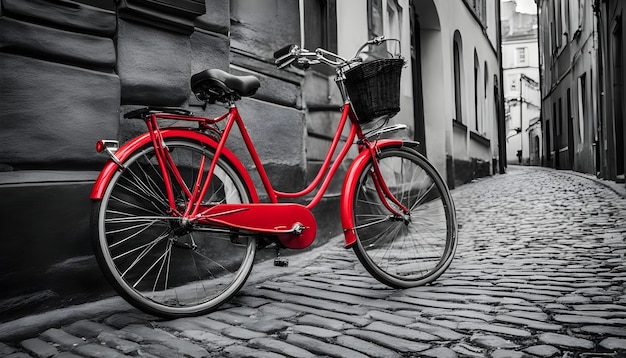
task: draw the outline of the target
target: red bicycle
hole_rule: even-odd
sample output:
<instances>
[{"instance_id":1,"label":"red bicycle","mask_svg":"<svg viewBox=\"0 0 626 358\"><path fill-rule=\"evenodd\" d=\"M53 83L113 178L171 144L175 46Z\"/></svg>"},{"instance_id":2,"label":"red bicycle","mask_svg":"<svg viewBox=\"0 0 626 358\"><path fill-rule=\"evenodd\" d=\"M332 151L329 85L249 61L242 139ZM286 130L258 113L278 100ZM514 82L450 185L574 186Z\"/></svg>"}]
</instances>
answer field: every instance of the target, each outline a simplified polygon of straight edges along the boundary
<instances>
[{"instance_id":1,"label":"red bicycle","mask_svg":"<svg viewBox=\"0 0 626 358\"><path fill-rule=\"evenodd\" d=\"M142 108L125 114L125 118L140 118L146 121L148 131L119 147L116 141L100 140L96 149L110 156L93 187L92 241L98 263L108 280L120 295L136 307L149 313L169 318L201 314L214 310L235 295L247 280L258 248L273 244L281 248L300 249L308 247L316 237L316 221L310 210L319 203L332 178L351 147L356 146L358 153L345 175L340 204L346 248L352 248L365 268L378 280L394 288L417 287L437 279L451 263L457 246L457 228L454 205L446 184L426 158L416 151L418 143L399 139L382 139L392 132L407 127L400 125L386 127L387 120L399 111L399 79L404 60L395 56L370 60L387 41L378 37L362 46L355 58L345 59L322 48L312 52L292 44L274 53L279 69L291 65L304 68L314 64L324 64L337 68L336 80L344 100L339 125L319 173L304 190L292 193L278 191L273 188L236 106L239 98L253 95L261 84L255 76L235 76L220 70L207 70L191 76L191 88L198 98L209 103L228 103L228 111L217 118L199 117L184 109L168 108ZM225 145L236 124L269 198L262 203L250 175L242 163ZM307 205L285 202L311 193L316 193ZM333 161L342 138L342 129L349 125L349 135ZM187 125L158 126L162 118Z\"/></svg>"}]
</instances>

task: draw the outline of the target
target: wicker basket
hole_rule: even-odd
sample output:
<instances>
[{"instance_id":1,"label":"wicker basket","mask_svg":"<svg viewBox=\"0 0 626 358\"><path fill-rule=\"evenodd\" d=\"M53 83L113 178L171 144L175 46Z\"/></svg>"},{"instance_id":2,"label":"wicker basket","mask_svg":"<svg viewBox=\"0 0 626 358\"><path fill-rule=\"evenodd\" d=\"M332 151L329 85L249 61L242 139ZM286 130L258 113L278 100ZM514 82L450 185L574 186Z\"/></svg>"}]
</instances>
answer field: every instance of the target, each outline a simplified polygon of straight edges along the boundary
<instances>
[{"instance_id":1,"label":"wicker basket","mask_svg":"<svg viewBox=\"0 0 626 358\"><path fill-rule=\"evenodd\" d=\"M368 123L377 119L388 118L396 114L400 111L400 78L402 68L404 65L404 59L379 59L359 65L348 70L344 73L345 77L344 83L356 114L360 123Z\"/></svg>"}]
</instances>

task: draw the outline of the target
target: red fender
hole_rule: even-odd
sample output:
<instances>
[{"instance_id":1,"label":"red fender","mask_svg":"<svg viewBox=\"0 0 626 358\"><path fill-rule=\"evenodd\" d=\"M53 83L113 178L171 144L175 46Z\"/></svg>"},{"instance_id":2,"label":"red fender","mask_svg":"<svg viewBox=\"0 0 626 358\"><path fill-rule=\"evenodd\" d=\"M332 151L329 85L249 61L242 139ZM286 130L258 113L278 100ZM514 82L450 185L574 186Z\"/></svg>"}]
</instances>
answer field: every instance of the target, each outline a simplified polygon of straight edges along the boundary
<instances>
[{"instance_id":1,"label":"red fender","mask_svg":"<svg viewBox=\"0 0 626 358\"><path fill-rule=\"evenodd\" d=\"M367 150L362 150L352 163L346 174L343 185L340 202L341 214L341 220L344 233L345 244L345 248L349 248L356 243L356 236L354 218L352 209L353 197L354 192L358 183L358 177L361 172L370 159L370 152ZM391 139L387 140L381 140L376 142L376 147L380 149L388 147L401 147L405 145L416 146L416 142L405 141L398 139Z\"/></svg>"},{"instance_id":2,"label":"red fender","mask_svg":"<svg viewBox=\"0 0 626 358\"><path fill-rule=\"evenodd\" d=\"M101 200L110 181L115 172L120 167L113 160L109 159L105 164L94 184L90 196L92 200ZM221 153L241 176L250 193L252 202L259 202L258 195L252 180L244 166L234 154L225 147ZM212 148L216 148L218 144L216 141L200 133L187 129L179 129L174 128L161 130L162 138L172 138L179 137L192 139L203 143ZM122 164L127 160L130 155L140 148L152 142L149 133L144 133L121 146L114 154Z\"/></svg>"}]
</instances>

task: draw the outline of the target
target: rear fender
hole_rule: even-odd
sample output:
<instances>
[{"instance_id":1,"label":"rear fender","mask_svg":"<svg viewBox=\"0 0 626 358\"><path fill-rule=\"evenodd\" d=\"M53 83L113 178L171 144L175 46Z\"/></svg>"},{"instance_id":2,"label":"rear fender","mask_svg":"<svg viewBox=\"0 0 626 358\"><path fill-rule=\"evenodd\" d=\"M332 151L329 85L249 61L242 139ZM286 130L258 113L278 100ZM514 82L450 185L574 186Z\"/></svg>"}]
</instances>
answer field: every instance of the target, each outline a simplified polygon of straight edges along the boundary
<instances>
[{"instance_id":1,"label":"rear fender","mask_svg":"<svg viewBox=\"0 0 626 358\"><path fill-rule=\"evenodd\" d=\"M120 166L112 160L110 158L105 164L94 184L90 196L92 200L101 200L108 185L111 179ZM223 148L222 155L237 171L250 192L252 202L259 202L258 195L252 180L244 166L234 154L226 148ZM149 133L145 133L126 143L115 152L115 156L122 165L137 150L142 147L151 143L151 139ZM215 140L195 131L186 129L177 129L166 129L161 131L163 139L180 137L187 138L199 141L212 148L216 148L218 144Z\"/></svg>"},{"instance_id":2,"label":"rear fender","mask_svg":"<svg viewBox=\"0 0 626 358\"><path fill-rule=\"evenodd\" d=\"M345 242L344 247L349 248L356 243L357 238L356 235L352 203L354 199L353 195L358 184L359 175L367 164L370 158L370 152L367 150L362 150L357 156L352 163L347 172L344 181L340 200L341 216L341 220L344 233ZM397 139L391 139L387 140L381 140L376 143L376 148L381 149L391 147L407 147L415 150L419 143L411 141L405 141Z\"/></svg>"}]
</instances>

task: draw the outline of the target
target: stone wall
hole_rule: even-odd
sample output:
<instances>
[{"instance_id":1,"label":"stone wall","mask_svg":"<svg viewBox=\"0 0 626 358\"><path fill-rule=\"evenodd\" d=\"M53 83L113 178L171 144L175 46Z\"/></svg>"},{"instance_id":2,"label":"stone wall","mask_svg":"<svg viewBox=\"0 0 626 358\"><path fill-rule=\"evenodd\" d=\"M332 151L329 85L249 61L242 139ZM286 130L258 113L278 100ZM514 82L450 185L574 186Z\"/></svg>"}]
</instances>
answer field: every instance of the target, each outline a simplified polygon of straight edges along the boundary
<instances>
[{"instance_id":1,"label":"stone wall","mask_svg":"<svg viewBox=\"0 0 626 358\"><path fill-rule=\"evenodd\" d=\"M256 96L239 101L240 112L278 190L292 190L303 186L305 178L305 128L301 89L302 73L275 70L271 58L274 50L288 43L299 42L299 3L293 1L193 0L120 0L2 0L0 8L0 229L2 236L0 248L0 320L7 320L25 310L34 311L111 294L93 259L89 238L90 201L88 193L106 157L95 152L95 142L102 138L126 141L145 129L141 121L122 119L123 112L148 105L185 107L205 115L222 114L226 109L219 106L203 107L190 92L189 79L192 74L208 68L219 68L237 74L256 74L262 83ZM243 155L243 149L231 140L234 151ZM249 159L243 159L250 169L255 168Z\"/></svg>"}]
</instances>

